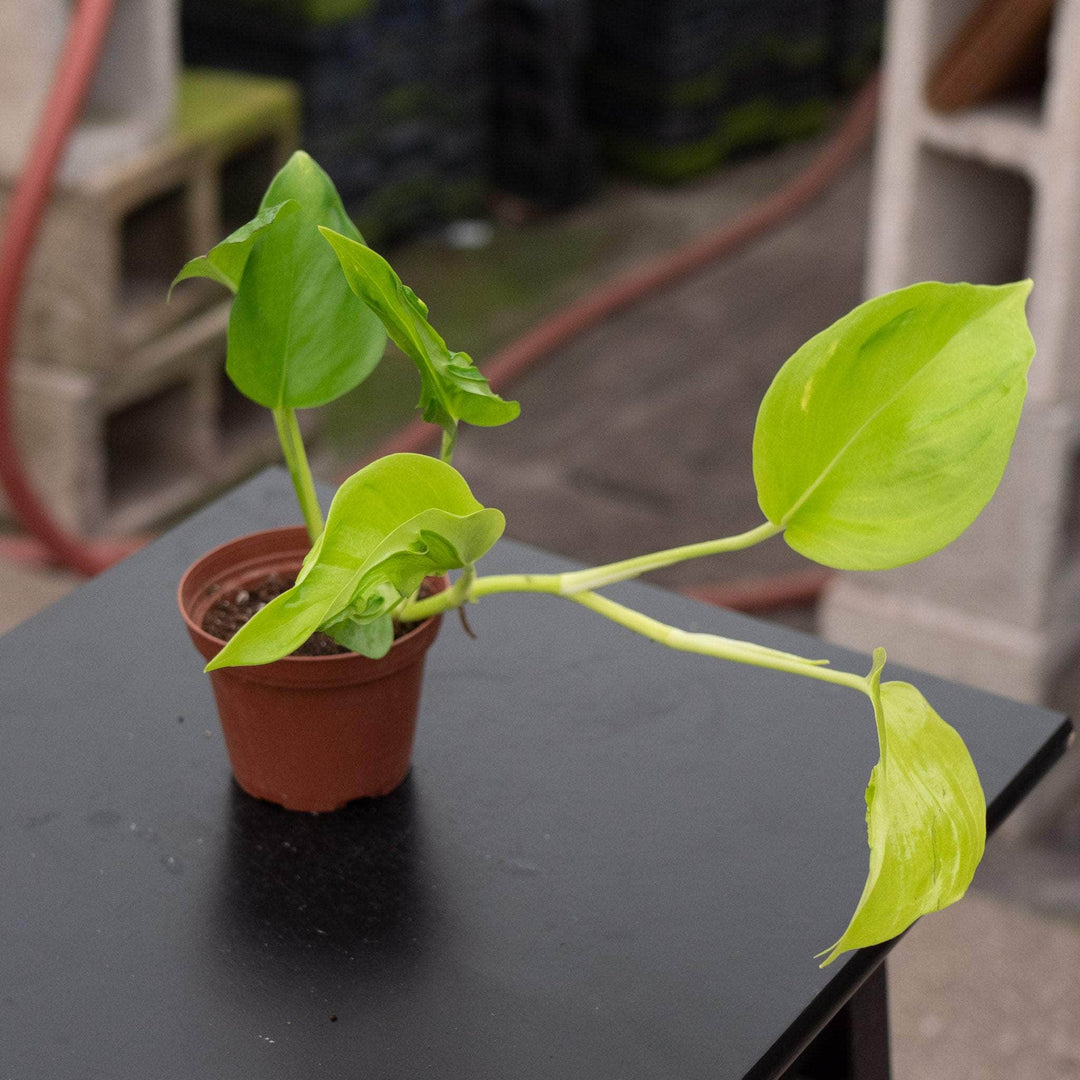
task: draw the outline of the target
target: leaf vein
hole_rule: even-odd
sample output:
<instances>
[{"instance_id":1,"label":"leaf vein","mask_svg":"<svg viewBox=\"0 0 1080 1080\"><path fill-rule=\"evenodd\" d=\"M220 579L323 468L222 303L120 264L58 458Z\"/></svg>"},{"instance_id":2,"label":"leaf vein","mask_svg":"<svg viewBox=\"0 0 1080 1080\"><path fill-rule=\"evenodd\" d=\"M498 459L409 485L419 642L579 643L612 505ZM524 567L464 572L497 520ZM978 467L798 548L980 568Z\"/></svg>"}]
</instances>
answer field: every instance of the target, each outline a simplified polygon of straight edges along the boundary
<instances>
[{"instance_id":1,"label":"leaf vein","mask_svg":"<svg viewBox=\"0 0 1080 1080\"><path fill-rule=\"evenodd\" d=\"M784 515L779 523L782 527L786 527L794 516L821 485L854 444L873 423L906 392L913 382L921 376L935 364L943 354L947 345L956 337L955 332L931 357L907 378L897 390L866 418L837 452L815 479Z\"/></svg>"}]
</instances>

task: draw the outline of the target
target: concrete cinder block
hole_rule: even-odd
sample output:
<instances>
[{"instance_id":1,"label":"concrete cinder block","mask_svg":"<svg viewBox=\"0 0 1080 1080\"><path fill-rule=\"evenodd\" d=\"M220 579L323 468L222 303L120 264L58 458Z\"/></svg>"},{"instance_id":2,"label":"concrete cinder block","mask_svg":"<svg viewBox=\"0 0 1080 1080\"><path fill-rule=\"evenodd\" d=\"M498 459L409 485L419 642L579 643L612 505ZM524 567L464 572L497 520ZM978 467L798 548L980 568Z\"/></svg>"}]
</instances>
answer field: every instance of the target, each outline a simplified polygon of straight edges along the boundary
<instances>
[{"instance_id":1,"label":"concrete cinder block","mask_svg":"<svg viewBox=\"0 0 1080 1080\"><path fill-rule=\"evenodd\" d=\"M59 175L62 182L72 182L148 146L168 131L173 120L179 59L177 0L118 0L97 74L91 87L80 124L70 140ZM68 0L0 0L0 176L17 176L39 121L67 32L71 6Z\"/></svg>"},{"instance_id":2,"label":"concrete cinder block","mask_svg":"<svg viewBox=\"0 0 1080 1080\"><path fill-rule=\"evenodd\" d=\"M266 463L280 460L281 452L269 411L242 398L227 380L224 371L229 300L203 312L131 355L123 368L110 373L72 372L20 360L13 368L15 429L22 460L33 486L60 524L79 535L124 534L149 529ZM301 413L301 429L308 438L316 435L317 413Z\"/></svg>"},{"instance_id":3,"label":"concrete cinder block","mask_svg":"<svg viewBox=\"0 0 1080 1080\"><path fill-rule=\"evenodd\" d=\"M871 296L924 279L1002 282L1030 275L1036 281L1028 312L1038 351L1030 376L1028 401L1008 470L992 503L958 542L923 562L874 575L841 575L827 593L821 614L825 635L858 648L883 644L897 660L1020 698L1038 701L1055 669L1080 643L1080 547L1077 543L1080 470L1080 363L1075 350L1080 317L1080 69L1073 61L1080 43L1080 0L1059 0L1055 13L1042 92L1022 94L956 113L936 114L925 103L924 90L934 66L980 0L891 0L888 10L883 114L878 136L866 290Z\"/></svg>"},{"instance_id":4,"label":"concrete cinder block","mask_svg":"<svg viewBox=\"0 0 1080 1080\"><path fill-rule=\"evenodd\" d=\"M224 295L220 286L203 281L186 282L167 303L168 283L188 258L202 253L254 213L263 189L297 144L297 99L294 89L282 82L218 73L190 73L181 84L182 117L172 132L140 151L57 189L41 228L21 302L14 353L25 360L73 371L104 371L126 363L130 353L183 322ZM0 183L0 213L9 191Z\"/></svg>"},{"instance_id":5,"label":"concrete cinder block","mask_svg":"<svg viewBox=\"0 0 1080 1080\"><path fill-rule=\"evenodd\" d=\"M1073 61L1080 38L1080 1L1062 0L1057 4L1049 51L1048 77L1041 93L1016 96L957 113L937 114L926 105L923 88L953 33L976 6L976 0L892 0L888 14L884 106L878 141L867 278L869 296L924 279L1004 281L1030 275L1037 282L1029 312L1040 354L1031 377L1030 399L1045 404L1068 400L1080 408L1080 370L1072 345L1080 328L1080 312L1074 298L1080 291L1080 127L1074 120L1080 108L1080 71Z\"/></svg>"},{"instance_id":6,"label":"concrete cinder block","mask_svg":"<svg viewBox=\"0 0 1080 1080\"><path fill-rule=\"evenodd\" d=\"M221 356L227 305L221 305L132 357L121 378L86 372L72 372L21 361L13 366L15 429L22 461L34 488L63 527L83 536L140 529L192 503L215 477L214 381Z\"/></svg>"},{"instance_id":7,"label":"concrete cinder block","mask_svg":"<svg viewBox=\"0 0 1080 1080\"><path fill-rule=\"evenodd\" d=\"M1080 637L1080 627L1074 628L1069 642L1054 642L1045 630L1027 630L1005 621L976 615L905 592L875 587L870 577L861 580L845 573L830 582L819 611L818 630L829 640L867 653L879 645L886 649L889 660L1027 702L1042 701L1053 667L1061 658L1061 647L1075 647Z\"/></svg>"}]
</instances>

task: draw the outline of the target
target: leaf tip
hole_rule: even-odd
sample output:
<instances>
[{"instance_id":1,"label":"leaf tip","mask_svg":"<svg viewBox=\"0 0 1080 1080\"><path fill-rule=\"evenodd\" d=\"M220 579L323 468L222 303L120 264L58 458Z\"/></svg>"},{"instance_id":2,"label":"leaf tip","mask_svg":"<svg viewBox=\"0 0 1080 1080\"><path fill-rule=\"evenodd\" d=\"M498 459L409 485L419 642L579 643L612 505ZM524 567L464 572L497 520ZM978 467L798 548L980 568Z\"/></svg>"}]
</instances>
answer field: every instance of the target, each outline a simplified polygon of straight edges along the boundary
<instances>
[{"instance_id":1,"label":"leaf tip","mask_svg":"<svg viewBox=\"0 0 1080 1080\"><path fill-rule=\"evenodd\" d=\"M337 231L325 225L317 225L318 230L325 240L336 250L339 242L346 241L350 239Z\"/></svg>"},{"instance_id":2,"label":"leaf tip","mask_svg":"<svg viewBox=\"0 0 1080 1080\"><path fill-rule=\"evenodd\" d=\"M832 946L814 955L814 959L826 958L818 965L819 969L823 969L831 965L843 951L840 947L839 941Z\"/></svg>"}]
</instances>

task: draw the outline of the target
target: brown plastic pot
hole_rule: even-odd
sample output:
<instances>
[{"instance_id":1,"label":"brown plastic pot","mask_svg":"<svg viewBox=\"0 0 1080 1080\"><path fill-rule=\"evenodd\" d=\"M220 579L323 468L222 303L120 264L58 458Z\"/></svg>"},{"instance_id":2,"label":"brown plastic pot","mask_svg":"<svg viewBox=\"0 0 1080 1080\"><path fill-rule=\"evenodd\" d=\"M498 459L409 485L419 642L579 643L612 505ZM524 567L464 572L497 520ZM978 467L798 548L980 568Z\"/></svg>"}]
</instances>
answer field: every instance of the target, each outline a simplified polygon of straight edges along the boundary
<instances>
[{"instance_id":1,"label":"brown plastic pot","mask_svg":"<svg viewBox=\"0 0 1080 1080\"><path fill-rule=\"evenodd\" d=\"M386 656L376 661L354 654L308 657L289 656L265 665L217 669L210 676L234 777L245 792L293 810L317 812L335 810L355 798L387 795L403 781L410 767L425 655L439 630L440 618L436 615L397 639ZM178 603L194 646L209 661L225 643L200 628L204 615L222 592L250 587L273 573L295 574L310 546L303 527L288 527L251 534L219 546L196 561L183 576L178 589Z\"/></svg>"}]
</instances>

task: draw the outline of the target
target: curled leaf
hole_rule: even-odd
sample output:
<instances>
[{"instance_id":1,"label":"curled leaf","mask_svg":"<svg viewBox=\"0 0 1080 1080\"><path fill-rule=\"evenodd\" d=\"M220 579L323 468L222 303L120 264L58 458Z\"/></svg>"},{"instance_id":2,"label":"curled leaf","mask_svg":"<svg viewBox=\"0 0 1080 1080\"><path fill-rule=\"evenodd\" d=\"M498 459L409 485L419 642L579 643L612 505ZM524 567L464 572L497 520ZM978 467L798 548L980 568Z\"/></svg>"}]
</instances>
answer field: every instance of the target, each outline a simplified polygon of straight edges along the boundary
<instances>
[{"instance_id":1,"label":"curled leaf","mask_svg":"<svg viewBox=\"0 0 1080 1080\"><path fill-rule=\"evenodd\" d=\"M504 515L475 501L464 479L451 466L421 454L395 454L379 459L353 475L339 489L331 505L324 530L306 560L295 585L256 613L207 666L207 671L220 667L268 663L291 653L317 629L360 642L367 656L377 647L390 648L384 627L363 632L359 627L385 619L418 588L424 577L471 565L502 535Z\"/></svg>"},{"instance_id":2,"label":"curled leaf","mask_svg":"<svg viewBox=\"0 0 1080 1080\"><path fill-rule=\"evenodd\" d=\"M350 288L379 317L391 339L417 365L421 378L420 407L425 420L452 432L459 420L481 426L498 426L516 418L520 411L517 403L504 400L493 392L468 355L462 352L451 352L427 319L427 307L399 277L386 260L362 243L327 228L320 228L321 232L336 254Z\"/></svg>"},{"instance_id":3,"label":"curled leaf","mask_svg":"<svg viewBox=\"0 0 1080 1080\"><path fill-rule=\"evenodd\" d=\"M963 897L984 851L986 830L986 803L976 770L961 736L936 713L916 687L904 682L879 683L885 650L876 650L874 667L868 678L879 734L880 759L873 769L866 792L868 838L870 849L869 872L859 903L843 935L824 955L823 967L848 950L881 943L905 931L919 916L945 907Z\"/></svg>"},{"instance_id":4,"label":"curled leaf","mask_svg":"<svg viewBox=\"0 0 1080 1080\"><path fill-rule=\"evenodd\" d=\"M186 279L199 277L211 279L225 286L235 295L238 291L244 270L252 247L260 234L279 218L284 218L298 211L300 206L292 198L273 205L263 207L254 218L236 230L216 245L205 255L189 260L170 284L169 295L178 283Z\"/></svg>"},{"instance_id":5,"label":"curled leaf","mask_svg":"<svg viewBox=\"0 0 1080 1080\"><path fill-rule=\"evenodd\" d=\"M394 637L393 620L389 614L384 614L366 621L346 613L331 623L322 625L321 629L340 645L363 656L376 659L385 655L393 644Z\"/></svg>"}]
</instances>

